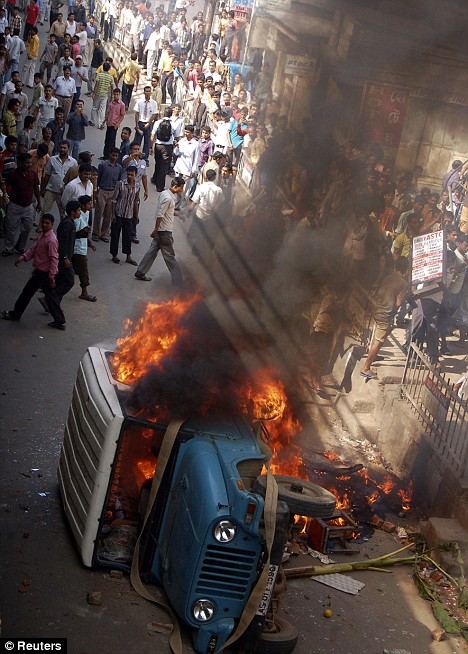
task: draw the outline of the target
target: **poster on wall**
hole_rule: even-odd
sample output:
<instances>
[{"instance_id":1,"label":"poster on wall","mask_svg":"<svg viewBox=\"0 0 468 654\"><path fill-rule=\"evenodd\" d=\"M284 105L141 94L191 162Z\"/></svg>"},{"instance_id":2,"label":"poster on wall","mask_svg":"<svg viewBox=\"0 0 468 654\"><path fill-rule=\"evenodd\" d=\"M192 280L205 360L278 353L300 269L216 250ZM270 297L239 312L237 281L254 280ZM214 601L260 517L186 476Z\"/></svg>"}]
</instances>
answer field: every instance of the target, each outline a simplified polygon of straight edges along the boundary
<instances>
[{"instance_id":1,"label":"poster on wall","mask_svg":"<svg viewBox=\"0 0 468 654\"><path fill-rule=\"evenodd\" d=\"M439 231L414 237L412 243L412 255L411 280L413 285L425 283L442 281L444 273L445 248L444 235L443 229Z\"/></svg>"},{"instance_id":2,"label":"poster on wall","mask_svg":"<svg viewBox=\"0 0 468 654\"><path fill-rule=\"evenodd\" d=\"M383 148L387 165L392 166L395 162L401 138L408 100L408 91L388 85L367 82L365 87L361 113L361 125L367 143L377 143Z\"/></svg>"}]
</instances>

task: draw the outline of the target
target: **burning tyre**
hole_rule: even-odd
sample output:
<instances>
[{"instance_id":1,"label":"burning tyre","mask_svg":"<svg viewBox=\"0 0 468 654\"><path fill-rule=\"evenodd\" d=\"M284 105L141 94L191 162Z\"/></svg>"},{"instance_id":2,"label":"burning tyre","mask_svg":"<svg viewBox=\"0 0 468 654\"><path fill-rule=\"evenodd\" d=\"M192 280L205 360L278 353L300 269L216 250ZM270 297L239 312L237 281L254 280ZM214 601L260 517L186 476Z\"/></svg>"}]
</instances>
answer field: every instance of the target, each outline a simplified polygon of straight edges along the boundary
<instances>
[{"instance_id":1,"label":"burning tyre","mask_svg":"<svg viewBox=\"0 0 468 654\"><path fill-rule=\"evenodd\" d=\"M334 495L324 488L311 482L286 476L274 475L278 486L278 498L287 504L291 514L299 515L309 517L320 517L325 518L333 516L336 506L336 499ZM266 489L266 475L262 475L257 478L253 489L264 497Z\"/></svg>"}]
</instances>

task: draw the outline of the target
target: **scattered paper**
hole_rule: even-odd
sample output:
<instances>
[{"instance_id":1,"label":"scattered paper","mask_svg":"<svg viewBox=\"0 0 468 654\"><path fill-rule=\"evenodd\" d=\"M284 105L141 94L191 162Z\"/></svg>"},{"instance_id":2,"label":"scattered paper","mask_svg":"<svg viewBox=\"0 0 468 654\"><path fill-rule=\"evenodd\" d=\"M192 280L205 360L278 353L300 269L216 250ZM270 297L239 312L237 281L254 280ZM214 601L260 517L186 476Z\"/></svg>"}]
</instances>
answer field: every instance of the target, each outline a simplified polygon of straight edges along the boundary
<instances>
[{"instance_id":1,"label":"scattered paper","mask_svg":"<svg viewBox=\"0 0 468 654\"><path fill-rule=\"evenodd\" d=\"M365 584L348 576L336 573L337 574L320 575L310 577L315 581L349 594L356 595L365 585Z\"/></svg>"}]
</instances>

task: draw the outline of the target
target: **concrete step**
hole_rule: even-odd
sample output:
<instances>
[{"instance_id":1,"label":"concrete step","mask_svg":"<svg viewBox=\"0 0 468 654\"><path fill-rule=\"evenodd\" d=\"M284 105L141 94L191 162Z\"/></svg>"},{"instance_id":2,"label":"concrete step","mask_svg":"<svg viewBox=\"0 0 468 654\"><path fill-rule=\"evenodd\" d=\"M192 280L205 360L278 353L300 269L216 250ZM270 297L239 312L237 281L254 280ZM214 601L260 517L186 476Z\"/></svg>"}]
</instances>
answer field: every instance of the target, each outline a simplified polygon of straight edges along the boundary
<instances>
[{"instance_id":1,"label":"concrete step","mask_svg":"<svg viewBox=\"0 0 468 654\"><path fill-rule=\"evenodd\" d=\"M464 563L464 573L466 578L468 570L468 533L457 519L447 518L431 517L423 526L422 530L429 548L435 547L441 544L447 544L453 542L457 542L459 546L461 555ZM441 566L446 572L455 577L460 577L460 567L452 551L446 551L436 550L430 554Z\"/></svg>"}]
</instances>

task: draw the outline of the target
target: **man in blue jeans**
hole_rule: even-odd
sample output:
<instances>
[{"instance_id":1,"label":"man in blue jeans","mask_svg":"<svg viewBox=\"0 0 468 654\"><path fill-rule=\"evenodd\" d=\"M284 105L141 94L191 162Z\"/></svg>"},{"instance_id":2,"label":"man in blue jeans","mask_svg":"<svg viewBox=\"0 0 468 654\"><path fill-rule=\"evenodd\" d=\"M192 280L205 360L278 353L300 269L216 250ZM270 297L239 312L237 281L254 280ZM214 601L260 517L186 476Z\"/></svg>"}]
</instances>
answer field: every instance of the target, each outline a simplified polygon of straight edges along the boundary
<instances>
[{"instance_id":1,"label":"man in blue jeans","mask_svg":"<svg viewBox=\"0 0 468 654\"><path fill-rule=\"evenodd\" d=\"M182 283L182 277L179 265L176 260L173 244L173 225L176 200L177 195L183 192L185 182L182 177L177 177L172 180L170 189L162 191L159 197L159 202L156 214L156 220L155 227L150 235L153 241L139 265L135 273L136 280L145 281L151 281L151 278L146 276L160 250L171 275L173 286L180 286Z\"/></svg>"}]
</instances>

